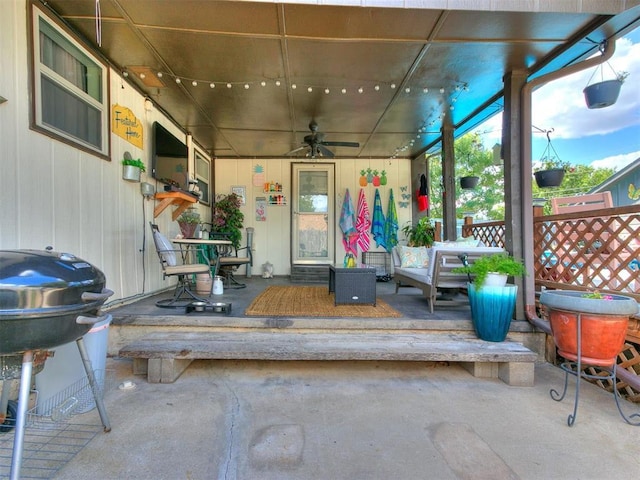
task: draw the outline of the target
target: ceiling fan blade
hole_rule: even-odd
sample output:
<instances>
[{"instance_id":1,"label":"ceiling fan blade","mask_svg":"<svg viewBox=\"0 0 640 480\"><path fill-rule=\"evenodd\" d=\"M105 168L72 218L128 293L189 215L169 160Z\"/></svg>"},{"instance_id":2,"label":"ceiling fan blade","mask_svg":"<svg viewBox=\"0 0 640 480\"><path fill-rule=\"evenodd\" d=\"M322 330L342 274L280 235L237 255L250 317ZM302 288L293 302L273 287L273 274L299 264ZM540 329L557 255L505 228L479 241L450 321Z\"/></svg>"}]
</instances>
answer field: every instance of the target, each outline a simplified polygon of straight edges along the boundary
<instances>
[{"instance_id":1,"label":"ceiling fan blade","mask_svg":"<svg viewBox=\"0 0 640 480\"><path fill-rule=\"evenodd\" d=\"M321 153L323 157L332 158L334 158L334 156L333 152L332 152L321 144L319 144L317 145L319 153Z\"/></svg>"},{"instance_id":2,"label":"ceiling fan blade","mask_svg":"<svg viewBox=\"0 0 640 480\"><path fill-rule=\"evenodd\" d=\"M285 154L285 156L293 155L294 154L298 152L309 148L309 146L308 145L304 145L292 150Z\"/></svg>"},{"instance_id":3,"label":"ceiling fan blade","mask_svg":"<svg viewBox=\"0 0 640 480\"><path fill-rule=\"evenodd\" d=\"M360 147L359 143L355 142L339 142L327 141L323 141L321 145L330 146L353 147Z\"/></svg>"}]
</instances>

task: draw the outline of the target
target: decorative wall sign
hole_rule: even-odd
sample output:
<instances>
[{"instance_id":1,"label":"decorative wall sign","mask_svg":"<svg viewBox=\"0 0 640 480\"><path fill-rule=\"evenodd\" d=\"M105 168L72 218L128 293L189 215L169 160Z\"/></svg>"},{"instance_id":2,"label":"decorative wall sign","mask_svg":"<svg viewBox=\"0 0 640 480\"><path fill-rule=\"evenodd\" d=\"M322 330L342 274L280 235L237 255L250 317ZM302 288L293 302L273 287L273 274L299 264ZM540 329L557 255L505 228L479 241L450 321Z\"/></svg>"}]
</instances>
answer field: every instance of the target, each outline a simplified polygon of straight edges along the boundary
<instances>
[{"instance_id":1,"label":"decorative wall sign","mask_svg":"<svg viewBox=\"0 0 640 480\"><path fill-rule=\"evenodd\" d=\"M359 184L361 187L365 187L370 184L376 187L383 186L387 185L387 181L388 182L385 169L381 171L375 170L370 169L372 168L368 168L360 170Z\"/></svg>"},{"instance_id":2,"label":"decorative wall sign","mask_svg":"<svg viewBox=\"0 0 640 480\"><path fill-rule=\"evenodd\" d=\"M112 132L139 148L143 149L143 126L131 110L125 107L115 104L112 108L111 116L112 120Z\"/></svg>"},{"instance_id":3,"label":"decorative wall sign","mask_svg":"<svg viewBox=\"0 0 640 480\"><path fill-rule=\"evenodd\" d=\"M260 165L255 165L254 167L253 186L257 186L258 187L262 186L265 182L265 178L264 169L265 168Z\"/></svg>"},{"instance_id":4,"label":"decorative wall sign","mask_svg":"<svg viewBox=\"0 0 640 480\"><path fill-rule=\"evenodd\" d=\"M267 215L267 202L266 197L256 197L255 202L255 217L256 221L262 222L266 221Z\"/></svg>"},{"instance_id":5,"label":"decorative wall sign","mask_svg":"<svg viewBox=\"0 0 640 480\"><path fill-rule=\"evenodd\" d=\"M232 186L231 189L231 193L238 195L241 199L241 205L246 205L246 190L245 186Z\"/></svg>"}]
</instances>

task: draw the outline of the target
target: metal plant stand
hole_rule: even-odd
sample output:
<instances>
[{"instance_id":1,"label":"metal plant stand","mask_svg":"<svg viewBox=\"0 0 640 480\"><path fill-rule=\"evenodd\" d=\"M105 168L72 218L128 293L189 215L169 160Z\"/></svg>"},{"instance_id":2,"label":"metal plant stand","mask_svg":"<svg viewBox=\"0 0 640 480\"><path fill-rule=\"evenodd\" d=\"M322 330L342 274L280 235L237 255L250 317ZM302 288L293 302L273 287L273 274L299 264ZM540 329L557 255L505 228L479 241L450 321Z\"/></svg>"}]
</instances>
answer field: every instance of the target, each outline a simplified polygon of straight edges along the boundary
<instances>
[{"instance_id":1,"label":"metal plant stand","mask_svg":"<svg viewBox=\"0 0 640 480\"><path fill-rule=\"evenodd\" d=\"M580 390L580 382L581 378L601 380L611 380L613 385L612 389L617 409L626 423L635 426L640 426L640 414L636 413L626 416L621 407L619 399L620 396L617 390L616 378L617 366L615 362L607 375L595 375L582 371L583 362L582 360L581 333L582 315L578 313L576 322L577 336L577 361L573 362L565 362L560 365L561 369L565 371L564 387L561 394L555 389L550 389L550 395L552 399L559 402L563 400L567 392L569 375L574 375L576 378L576 386L573 413L568 416L567 421L568 426L572 427L576 420ZM590 365L586 361L583 365Z\"/></svg>"}]
</instances>

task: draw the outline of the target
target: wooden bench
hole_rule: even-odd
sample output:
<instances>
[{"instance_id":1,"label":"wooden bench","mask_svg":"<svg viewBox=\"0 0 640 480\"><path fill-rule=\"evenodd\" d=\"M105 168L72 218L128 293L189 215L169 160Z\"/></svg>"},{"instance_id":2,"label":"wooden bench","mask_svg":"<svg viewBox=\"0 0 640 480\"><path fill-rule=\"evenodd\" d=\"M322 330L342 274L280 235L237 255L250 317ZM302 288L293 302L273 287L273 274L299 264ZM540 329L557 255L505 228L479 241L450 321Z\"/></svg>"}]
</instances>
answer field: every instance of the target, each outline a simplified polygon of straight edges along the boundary
<instances>
[{"instance_id":1,"label":"wooden bench","mask_svg":"<svg viewBox=\"0 0 640 480\"><path fill-rule=\"evenodd\" d=\"M172 383L180 376L193 360L200 359L225 360L271 360L294 361L299 360L322 361L444 361L459 362L475 377L499 378L509 385L520 386L532 386L534 379L534 366L538 355L517 342L485 342L470 334L417 334L345 333L312 333L263 331L257 332L237 332L179 332L150 334L121 349L119 356L133 358L134 374L146 374L150 383Z\"/></svg>"}]
</instances>

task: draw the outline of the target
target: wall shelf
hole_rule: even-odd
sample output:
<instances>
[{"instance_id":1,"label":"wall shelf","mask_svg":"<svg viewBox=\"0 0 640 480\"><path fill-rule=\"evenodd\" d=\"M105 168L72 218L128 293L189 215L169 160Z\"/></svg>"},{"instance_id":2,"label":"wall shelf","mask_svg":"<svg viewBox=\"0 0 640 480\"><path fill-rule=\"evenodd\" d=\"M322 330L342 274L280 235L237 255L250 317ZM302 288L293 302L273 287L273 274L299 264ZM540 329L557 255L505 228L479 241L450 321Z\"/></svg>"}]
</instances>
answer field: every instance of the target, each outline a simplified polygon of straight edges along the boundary
<instances>
[{"instance_id":1,"label":"wall shelf","mask_svg":"<svg viewBox=\"0 0 640 480\"><path fill-rule=\"evenodd\" d=\"M158 217L164 210L172 204L178 207L172 212L172 220L176 220L180 215L183 212L190 206L198 201L197 197L183 192L172 191L172 192L155 193L156 200L162 200L154 207L154 218Z\"/></svg>"}]
</instances>

